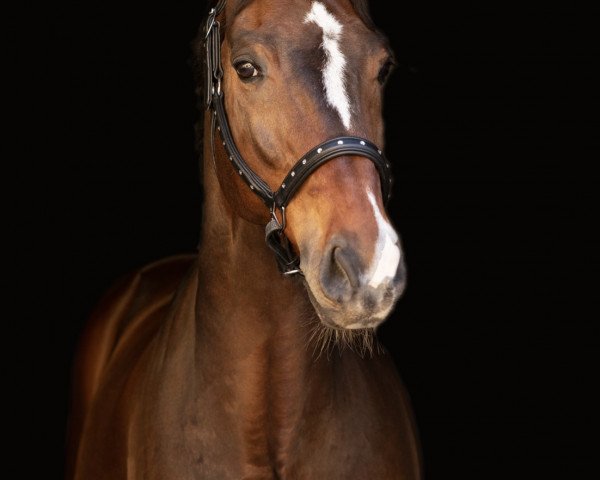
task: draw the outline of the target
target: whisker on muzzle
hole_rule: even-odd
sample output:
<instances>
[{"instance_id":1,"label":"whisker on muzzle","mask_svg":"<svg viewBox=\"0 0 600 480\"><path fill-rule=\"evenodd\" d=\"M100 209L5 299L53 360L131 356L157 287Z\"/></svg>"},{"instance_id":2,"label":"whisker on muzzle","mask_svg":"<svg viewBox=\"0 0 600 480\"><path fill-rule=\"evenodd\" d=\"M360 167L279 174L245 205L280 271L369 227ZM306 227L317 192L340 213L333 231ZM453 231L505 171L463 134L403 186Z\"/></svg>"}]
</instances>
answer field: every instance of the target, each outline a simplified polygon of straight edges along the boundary
<instances>
[{"instance_id":1,"label":"whisker on muzzle","mask_svg":"<svg viewBox=\"0 0 600 480\"><path fill-rule=\"evenodd\" d=\"M317 361L324 353L328 360L337 349L339 356L347 349L357 354L362 358L366 357L371 358L375 353L380 354L384 352L383 348L378 341L375 328L354 329L354 330L336 328L326 325L318 319L310 322L310 328L307 335L306 348L312 348L313 359Z\"/></svg>"}]
</instances>

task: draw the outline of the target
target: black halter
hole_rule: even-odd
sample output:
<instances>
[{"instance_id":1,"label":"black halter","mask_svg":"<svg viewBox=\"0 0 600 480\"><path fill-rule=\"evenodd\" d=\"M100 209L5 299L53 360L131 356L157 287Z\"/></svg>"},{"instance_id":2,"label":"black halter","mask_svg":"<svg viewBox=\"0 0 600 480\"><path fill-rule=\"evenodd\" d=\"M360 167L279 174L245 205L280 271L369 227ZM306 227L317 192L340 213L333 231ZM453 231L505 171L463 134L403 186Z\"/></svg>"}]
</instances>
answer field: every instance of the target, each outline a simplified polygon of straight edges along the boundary
<instances>
[{"instance_id":1,"label":"black halter","mask_svg":"<svg viewBox=\"0 0 600 480\"><path fill-rule=\"evenodd\" d=\"M251 190L260 197L270 210L272 219L265 227L266 244L274 251L280 271L285 275L302 274L299 258L295 255L284 232L286 224L285 209L297 190L308 177L313 172L321 165L337 157L348 155L360 156L370 159L376 166L380 176L383 198L388 201L391 191L391 167L382 152L371 142L362 138L351 136L336 137L324 142L307 152L292 168L277 191L273 192L265 181L252 170L244 160L236 146L228 122L223 102L222 81L220 24L216 19L225 6L226 0L219 0L216 6L210 10L205 30L205 41L207 66L206 91L206 108L212 111L211 137L213 155L215 155L215 130L220 133L221 140L232 165ZM281 211L281 222L278 218L277 210Z\"/></svg>"}]
</instances>

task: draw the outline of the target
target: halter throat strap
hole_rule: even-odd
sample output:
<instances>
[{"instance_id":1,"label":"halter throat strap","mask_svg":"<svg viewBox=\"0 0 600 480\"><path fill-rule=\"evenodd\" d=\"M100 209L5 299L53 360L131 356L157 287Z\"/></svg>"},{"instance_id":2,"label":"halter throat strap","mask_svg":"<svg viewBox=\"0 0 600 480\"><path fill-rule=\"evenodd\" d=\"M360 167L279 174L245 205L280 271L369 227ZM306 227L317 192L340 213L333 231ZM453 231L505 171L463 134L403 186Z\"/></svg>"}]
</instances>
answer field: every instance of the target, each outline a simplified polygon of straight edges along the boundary
<instances>
[{"instance_id":1,"label":"halter throat strap","mask_svg":"<svg viewBox=\"0 0 600 480\"><path fill-rule=\"evenodd\" d=\"M353 136L336 137L325 141L310 150L298 160L286 176L278 189L274 193L264 180L250 168L236 146L228 121L223 102L222 80L220 23L216 18L224 9L226 1L220 0L210 12L205 29L206 62L207 72L205 97L207 109L211 110L211 127L212 155L215 155L215 137L217 132L230 162L241 178L255 194L259 196L271 212L271 221L265 226L265 239L268 246L273 250L280 271L285 275L302 274L299 258L294 252L284 232L286 224L285 209L299 188L315 170L328 161L341 156L357 156L367 158L373 162L378 170L384 201L389 201L392 183L391 166L380 149L367 139Z\"/></svg>"}]
</instances>

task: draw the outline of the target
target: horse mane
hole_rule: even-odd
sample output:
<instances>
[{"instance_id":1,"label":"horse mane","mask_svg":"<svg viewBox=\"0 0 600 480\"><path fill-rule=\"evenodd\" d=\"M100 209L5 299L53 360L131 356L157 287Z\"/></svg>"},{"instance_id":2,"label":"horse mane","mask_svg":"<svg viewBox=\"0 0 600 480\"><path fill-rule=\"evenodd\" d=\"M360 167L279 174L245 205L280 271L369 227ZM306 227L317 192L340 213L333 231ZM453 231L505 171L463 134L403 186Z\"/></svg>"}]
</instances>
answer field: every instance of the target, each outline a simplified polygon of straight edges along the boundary
<instances>
[{"instance_id":1,"label":"horse mane","mask_svg":"<svg viewBox=\"0 0 600 480\"><path fill-rule=\"evenodd\" d=\"M203 115L205 108L205 81L206 61L204 47L204 25L210 9L217 3L216 0L212 0L207 3L206 11L197 34L191 45L192 51L192 55L190 62L196 87L197 106L200 116L195 126L195 151L201 158L203 151L204 128ZM370 14L368 0L349 0L358 16L369 29L377 31ZM234 0L233 14L233 18L254 0ZM200 179L202 183L202 174L203 162L200 162Z\"/></svg>"}]
</instances>

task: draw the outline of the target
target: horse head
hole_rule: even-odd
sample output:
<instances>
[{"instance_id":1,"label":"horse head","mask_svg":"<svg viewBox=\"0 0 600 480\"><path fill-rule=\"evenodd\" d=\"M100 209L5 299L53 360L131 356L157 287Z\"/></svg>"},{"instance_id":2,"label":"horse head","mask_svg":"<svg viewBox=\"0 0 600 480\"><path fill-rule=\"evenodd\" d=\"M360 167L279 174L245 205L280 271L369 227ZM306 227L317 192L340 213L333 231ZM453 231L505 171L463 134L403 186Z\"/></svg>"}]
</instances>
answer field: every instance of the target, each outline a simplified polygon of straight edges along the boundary
<instances>
[{"instance_id":1,"label":"horse head","mask_svg":"<svg viewBox=\"0 0 600 480\"><path fill-rule=\"evenodd\" d=\"M244 161L274 192L284 179L294 175L293 166L309 151L326 140L349 137L364 138L383 149L384 129L382 110L383 88L394 60L385 37L372 27L363 1L335 0L285 2L277 0L227 1L217 19L223 27L219 59L222 70L217 88L222 90L231 134ZM374 161L359 153L345 153L325 162L307 176L286 206L285 234L299 259L309 297L322 322L331 328L352 330L376 327L388 316L404 288L406 274L399 237L386 213L381 173ZM244 181L242 171L230 165L231 157L217 141L215 163L222 189L233 211L248 221L265 225L269 220L269 211L254 190L255 186Z\"/></svg>"}]
</instances>

